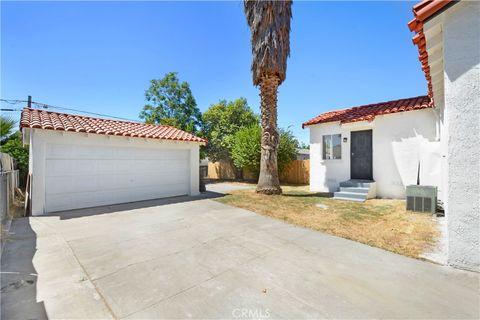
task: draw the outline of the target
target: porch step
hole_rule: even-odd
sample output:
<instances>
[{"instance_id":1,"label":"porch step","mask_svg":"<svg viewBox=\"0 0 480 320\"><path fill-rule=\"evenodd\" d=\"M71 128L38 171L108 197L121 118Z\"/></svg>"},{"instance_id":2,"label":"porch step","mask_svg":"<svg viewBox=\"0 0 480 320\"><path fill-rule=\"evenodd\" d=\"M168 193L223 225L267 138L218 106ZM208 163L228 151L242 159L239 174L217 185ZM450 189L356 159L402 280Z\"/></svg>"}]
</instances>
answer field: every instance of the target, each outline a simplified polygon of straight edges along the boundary
<instances>
[{"instance_id":1,"label":"porch step","mask_svg":"<svg viewBox=\"0 0 480 320\"><path fill-rule=\"evenodd\" d=\"M371 180L365 180L351 179L351 180L340 182L340 191L334 193L334 199L343 200L362 202L368 199L376 197L376 189L375 182Z\"/></svg>"},{"instance_id":2,"label":"porch step","mask_svg":"<svg viewBox=\"0 0 480 320\"><path fill-rule=\"evenodd\" d=\"M365 187L340 187L340 191L343 192L357 193L364 194L368 194L369 190L369 188Z\"/></svg>"},{"instance_id":3,"label":"porch step","mask_svg":"<svg viewBox=\"0 0 480 320\"><path fill-rule=\"evenodd\" d=\"M367 193L350 192L344 191L334 192L334 199L348 200L353 201L358 201L362 202L366 200L367 198Z\"/></svg>"}]
</instances>

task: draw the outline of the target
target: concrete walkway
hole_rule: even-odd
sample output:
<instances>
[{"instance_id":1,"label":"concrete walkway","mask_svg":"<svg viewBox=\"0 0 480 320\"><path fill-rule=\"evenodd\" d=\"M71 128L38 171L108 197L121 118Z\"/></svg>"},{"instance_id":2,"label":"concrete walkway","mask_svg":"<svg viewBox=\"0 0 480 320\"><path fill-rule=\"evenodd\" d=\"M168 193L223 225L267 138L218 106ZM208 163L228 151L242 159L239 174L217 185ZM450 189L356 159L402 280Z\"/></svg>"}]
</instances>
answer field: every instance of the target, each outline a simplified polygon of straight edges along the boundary
<instances>
[{"instance_id":1,"label":"concrete walkway","mask_svg":"<svg viewBox=\"0 0 480 320\"><path fill-rule=\"evenodd\" d=\"M242 318L246 319L303 318L479 318L479 275L408 258L347 240L294 226L240 209L230 207L208 199L184 198L73 211L55 216L15 219L2 259L1 319L83 318L96 319L120 318L207 319Z\"/></svg>"}]
</instances>

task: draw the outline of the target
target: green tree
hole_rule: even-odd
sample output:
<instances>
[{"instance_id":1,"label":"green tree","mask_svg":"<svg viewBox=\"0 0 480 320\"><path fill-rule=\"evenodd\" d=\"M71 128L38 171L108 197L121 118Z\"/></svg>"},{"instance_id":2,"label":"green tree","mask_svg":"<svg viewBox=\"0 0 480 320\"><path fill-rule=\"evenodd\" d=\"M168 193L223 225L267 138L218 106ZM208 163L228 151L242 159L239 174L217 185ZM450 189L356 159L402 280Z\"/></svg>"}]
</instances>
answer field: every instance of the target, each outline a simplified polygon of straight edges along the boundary
<instances>
[{"instance_id":1,"label":"green tree","mask_svg":"<svg viewBox=\"0 0 480 320\"><path fill-rule=\"evenodd\" d=\"M247 169L257 175L260 173L261 153L261 142L262 130L260 126L256 125L243 128L236 133L234 146L232 152L232 159L236 167ZM278 169L281 173L290 162L296 158L296 149L298 145L298 142L291 132L287 130L280 129L279 136L278 165Z\"/></svg>"},{"instance_id":2,"label":"green tree","mask_svg":"<svg viewBox=\"0 0 480 320\"><path fill-rule=\"evenodd\" d=\"M236 132L242 128L247 126L251 126L259 123L259 118L248 105L246 98L240 98L233 101L222 100L215 104L211 105L207 111L203 113L202 117L203 121L203 128L202 136L210 142L206 147L206 153L210 161L226 160L231 161L231 153L234 143Z\"/></svg>"},{"instance_id":3,"label":"green tree","mask_svg":"<svg viewBox=\"0 0 480 320\"><path fill-rule=\"evenodd\" d=\"M144 119L146 123L157 124L170 125L189 132L196 133L202 125L201 114L191 91L189 84L186 82L180 82L176 72L169 72L161 79L157 79L151 80L149 89L145 91L145 98L148 103L143 108L139 115L141 119Z\"/></svg>"},{"instance_id":4,"label":"green tree","mask_svg":"<svg viewBox=\"0 0 480 320\"><path fill-rule=\"evenodd\" d=\"M0 139L2 142L6 140L12 133L15 127L16 123L16 121L8 117L4 116L0 116Z\"/></svg>"}]
</instances>

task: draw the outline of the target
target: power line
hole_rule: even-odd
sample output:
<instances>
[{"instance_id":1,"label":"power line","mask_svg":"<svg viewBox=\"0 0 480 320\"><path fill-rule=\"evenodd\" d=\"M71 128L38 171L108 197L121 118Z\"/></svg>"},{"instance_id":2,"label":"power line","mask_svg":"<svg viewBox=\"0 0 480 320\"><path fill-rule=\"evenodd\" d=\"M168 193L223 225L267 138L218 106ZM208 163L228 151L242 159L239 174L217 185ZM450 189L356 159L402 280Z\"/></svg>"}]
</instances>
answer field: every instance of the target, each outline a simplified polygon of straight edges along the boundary
<instances>
[{"instance_id":1,"label":"power line","mask_svg":"<svg viewBox=\"0 0 480 320\"><path fill-rule=\"evenodd\" d=\"M126 121L135 122L139 122L141 121L135 120L109 115L100 113L91 112L78 109L63 107L50 105L38 102L31 101L33 105L34 104L39 107L47 109L51 108L54 109L69 111L78 112L93 115L99 116L112 118Z\"/></svg>"},{"instance_id":2,"label":"power line","mask_svg":"<svg viewBox=\"0 0 480 320\"><path fill-rule=\"evenodd\" d=\"M1 108L0 111L6 111L13 112L22 111L22 109L9 109Z\"/></svg>"},{"instance_id":3,"label":"power line","mask_svg":"<svg viewBox=\"0 0 480 320\"><path fill-rule=\"evenodd\" d=\"M28 102L29 101L22 100L6 99L0 99L0 101L10 104L14 105L16 104Z\"/></svg>"},{"instance_id":4,"label":"power line","mask_svg":"<svg viewBox=\"0 0 480 320\"><path fill-rule=\"evenodd\" d=\"M64 107L51 105L39 102L31 101L31 104L35 105L40 108L49 109L56 109L60 110L77 112L92 115L110 118L127 121L132 122L140 122L140 121L105 114L86 111L78 109ZM30 102L28 100L24 100L4 99L0 99L0 101L5 102L11 104L26 103ZM2 108L2 111L22 111L20 110L8 109L3 110Z\"/></svg>"}]
</instances>

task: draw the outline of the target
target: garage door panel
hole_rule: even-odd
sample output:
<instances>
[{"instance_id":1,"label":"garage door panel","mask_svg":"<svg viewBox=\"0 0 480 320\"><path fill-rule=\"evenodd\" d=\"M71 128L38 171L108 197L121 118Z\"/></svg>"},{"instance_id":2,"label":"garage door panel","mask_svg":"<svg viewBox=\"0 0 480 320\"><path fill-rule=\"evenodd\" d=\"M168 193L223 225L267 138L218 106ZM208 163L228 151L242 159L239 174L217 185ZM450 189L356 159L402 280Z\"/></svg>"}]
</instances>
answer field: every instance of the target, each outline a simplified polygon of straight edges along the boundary
<instances>
[{"instance_id":1,"label":"garage door panel","mask_svg":"<svg viewBox=\"0 0 480 320\"><path fill-rule=\"evenodd\" d=\"M93 175L97 173L97 168L96 161L88 160L73 160L73 166L74 166L72 174L75 175ZM72 161L70 160L65 160L68 161Z\"/></svg>"},{"instance_id":2,"label":"garage door panel","mask_svg":"<svg viewBox=\"0 0 480 320\"><path fill-rule=\"evenodd\" d=\"M91 207L105 205L111 203L111 197L110 193L104 193L101 195L97 192L82 192L75 194L75 197L72 197L73 201L73 206L77 208L86 207Z\"/></svg>"},{"instance_id":3,"label":"garage door panel","mask_svg":"<svg viewBox=\"0 0 480 320\"><path fill-rule=\"evenodd\" d=\"M74 192L74 187L72 181L72 177L70 176L60 176L56 177L54 176L52 177L46 177L46 186L47 194L52 194L69 193Z\"/></svg>"},{"instance_id":4,"label":"garage door panel","mask_svg":"<svg viewBox=\"0 0 480 320\"><path fill-rule=\"evenodd\" d=\"M74 192L86 192L90 191L95 192L93 191L99 190L97 183L97 181L98 177L94 175L81 175L83 176L78 176L72 177L72 181Z\"/></svg>"},{"instance_id":5,"label":"garage door panel","mask_svg":"<svg viewBox=\"0 0 480 320\"><path fill-rule=\"evenodd\" d=\"M170 185L169 188L160 188L154 189L150 187L140 187L133 190L123 189L119 190L117 194L117 202L125 202L124 198L125 199L130 199L126 202L133 201L138 201L159 198L174 196L185 194L185 189L184 185L180 184Z\"/></svg>"},{"instance_id":6,"label":"garage door panel","mask_svg":"<svg viewBox=\"0 0 480 320\"><path fill-rule=\"evenodd\" d=\"M98 174L104 174L115 173L115 171L114 160L110 159L104 159L100 160L97 160L96 163L96 169Z\"/></svg>"},{"instance_id":7,"label":"garage door panel","mask_svg":"<svg viewBox=\"0 0 480 320\"><path fill-rule=\"evenodd\" d=\"M47 176L57 176L72 175L74 172L74 163L70 160L48 160L46 163L46 170Z\"/></svg>"},{"instance_id":8,"label":"garage door panel","mask_svg":"<svg viewBox=\"0 0 480 320\"><path fill-rule=\"evenodd\" d=\"M168 188L169 185L176 184L182 184L185 188L185 186L189 181L188 175L182 172L183 173L175 176L167 173L151 175L152 174L143 174L141 173L133 175L129 175L121 177L117 184L118 188L126 188L145 187L149 187L153 190L161 188Z\"/></svg>"},{"instance_id":9,"label":"garage door panel","mask_svg":"<svg viewBox=\"0 0 480 320\"><path fill-rule=\"evenodd\" d=\"M112 190L118 188L120 188L119 183L119 179L120 181L121 177L114 175L100 175L97 181L97 185L99 190Z\"/></svg>"},{"instance_id":10,"label":"garage door panel","mask_svg":"<svg viewBox=\"0 0 480 320\"><path fill-rule=\"evenodd\" d=\"M75 146L47 145L46 178L46 190L45 195L47 212L144 200L188 194L190 189L190 163L188 150L171 150L119 147Z\"/></svg>"},{"instance_id":11,"label":"garage door panel","mask_svg":"<svg viewBox=\"0 0 480 320\"><path fill-rule=\"evenodd\" d=\"M184 187L189 181L189 177L184 174L183 175L175 176L167 175L163 174L164 175L141 175L134 177L135 181L133 183L140 187L151 187L153 190L161 188L165 188L172 184L176 184L181 183Z\"/></svg>"},{"instance_id":12,"label":"garage door panel","mask_svg":"<svg viewBox=\"0 0 480 320\"><path fill-rule=\"evenodd\" d=\"M62 194L47 194L46 197L47 211L50 212L58 211L63 210L67 210L73 208L74 208L71 197L66 197Z\"/></svg>"},{"instance_id":13,"label":"garage door panel","mask_svg":"<svg viewBox=\"0 0 480 320\"><path fill-rule=\"evenodd\" d=\"M170 170L177 170L175 169L182 170L190 165L187 160L173 160L159 159L154 160L135 160L135 170L142 172L153 172L157 171L163 167L166 168L170 168Z\"/></svg>"},{"instance_id":14,"label":"garage door panel","mask_svg":"<svg viewBox=\"0 0 480 320\"><path fill-rule=\"evenodd\" d=\"M84 192L100 190L97 181L98 177L94 175L87 175L85 176L70 176L48 177L46 179L46 186L47 194L73 193L78 192Z\"/></svg>"}]
</instances>

